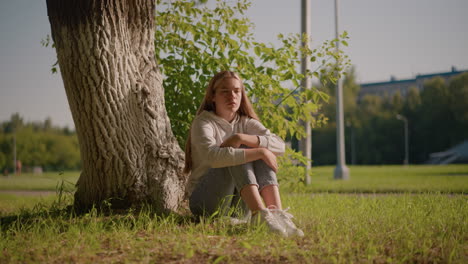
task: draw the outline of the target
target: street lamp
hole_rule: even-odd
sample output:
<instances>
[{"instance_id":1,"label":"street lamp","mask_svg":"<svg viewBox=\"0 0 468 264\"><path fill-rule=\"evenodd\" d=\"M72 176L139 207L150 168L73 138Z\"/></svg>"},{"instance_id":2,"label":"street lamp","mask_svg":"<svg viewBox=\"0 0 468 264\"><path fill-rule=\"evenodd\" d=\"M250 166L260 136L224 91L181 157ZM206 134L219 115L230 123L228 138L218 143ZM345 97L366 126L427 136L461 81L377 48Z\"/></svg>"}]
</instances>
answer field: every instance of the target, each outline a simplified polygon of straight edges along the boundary
<instances>
[{"instance_id":1,"label":"street lamp","mask_svg":"<svg viewBox=\"0 0 468 264\"><path fill-rule=\"evenodd\" d=\"M311 47L310 39L311 35L311 0L302 0L301 13L301 22L302 20L301 28L302 34L304 34L307 36L302 45L310 49ZM311 182L311 177L309 173L311 168L312 143L311 138L312 131L311 130L311 126L309 122L305 122L306 138L301 140L301 152L305 155L307 159L305 181L306 185L309 185ZM311 64L310 55L305 55L307 56L303 56L301 66L301 72L306 76L302 81L302 86L304 90L310 89L312 85L312 81L310 77L306 74L311 68Z\"/></svg>"},{"instance_id":2,"label":"street lamp","mask_svg":"<svg viewBox=\"0 0 468 264\"><path fill-rule=\"evenodd\" d=\"M397 113L396 117L398 120L402 120L404 122L405 130L405 154L404 165L408 165L409 163L409 145L408 128L408 120L405 116L398 114Z\"/></svg>"},{"instance_id":3,"label":"street lamp","mask_svg":"<svg viewBox=\"0 0 468 264\"><path fill-rule=\"evenodd\" d=\"M337 81L336 94L336 98L337 116L336 120L337 130L337 165L334 171L334 179L349 179L349 170L346 165L345 156L345 151L344 128L344 117L342 85L340 78L339 77ZM340 38L339 37L339 33L338 12L339 11L338 4L338 0L335 0L335 29L336 39ZM339 40L336 43L336 47L337 53L339 50Z\"/></svg>"}]
</instances>

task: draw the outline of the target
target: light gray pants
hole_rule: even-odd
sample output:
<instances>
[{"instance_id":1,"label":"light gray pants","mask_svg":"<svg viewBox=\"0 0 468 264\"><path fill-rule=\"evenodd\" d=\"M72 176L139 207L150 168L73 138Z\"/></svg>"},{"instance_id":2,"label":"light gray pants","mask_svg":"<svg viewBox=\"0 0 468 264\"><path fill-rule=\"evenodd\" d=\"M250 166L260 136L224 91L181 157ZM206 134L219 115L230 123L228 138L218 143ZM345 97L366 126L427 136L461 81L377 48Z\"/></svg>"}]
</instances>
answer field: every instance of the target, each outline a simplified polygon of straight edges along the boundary
<instances>
[{"instance_id":1,"label":"light gray pants","mask_svg":"<svg viewBox=\"0 0 468 264\"><path fill-rule=\"evenodd\" d=\"M224 216L233 214L237 216L240 216L248 212L247 206L240 198L240 190L247 185L257 185L260 191L265 187L271 185L278 185L276 174L262 159L255 161L240 165L221 168L213 168L208 170L206 174L202 176L191 195L189 199L189 204L191 212L195 215L200 216L210 216L217 212L220 215Z\"/></svg>"}]
</instances>

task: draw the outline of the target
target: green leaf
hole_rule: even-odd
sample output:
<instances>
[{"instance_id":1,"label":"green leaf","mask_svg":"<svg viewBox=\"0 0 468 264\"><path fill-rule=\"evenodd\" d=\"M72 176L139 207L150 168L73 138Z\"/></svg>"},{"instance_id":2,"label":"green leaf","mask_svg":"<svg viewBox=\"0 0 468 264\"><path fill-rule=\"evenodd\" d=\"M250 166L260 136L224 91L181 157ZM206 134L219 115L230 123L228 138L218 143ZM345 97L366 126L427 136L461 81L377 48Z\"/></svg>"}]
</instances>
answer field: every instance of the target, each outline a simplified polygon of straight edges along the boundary
<instances>
[{"instance_id":1,"label":"green leaf","mask_svg":"<svg viewBox=\"0 0 468 264\"><path fill-rule=\"evenodd\" d=\"M155 35L156 58L164 75L164 85L166 109L171 120L172 129L180 145L184 145L191 122L204 95L205 88L214 74L221 69L234 69L241 75L249 95L253 96L257 113L265 126L279 135L304 135L304 130L300 122L307 121L314 125L324 119L314 119L311 113L320 112L319 103L302 106L301 102L315 98L317 102L322 102L329 96L315 89L300 93L300 82L304 76L299 71L303 53L320 67L306 73L315 77L323 84L332 81L335 74L333 70L334 66L328 62L338 55L342 61L339 71L344 72L349 62L341 53L334 53L334 42L326 41L318 48L312 50L299 46L303 37L299 34L284 35L277 34L282 43L277 46L256 41L253 35L253 27L247 16L243 13L251 3L247 1L218 1L216 8L206 6L200 7L192 2L183 0L164 3L168 7L157 10L170 10L170 12L156 11L157 28ZM346 42L347 34L343 33L339 40ZM280 99L285 99L281 104L276 105ZM292 162L289 158L283 162ZM324 64L317 63L318 59Z\"/></svg>"},{"instance_id":2,"label":"green leaf","mask_svg":"<svg viewBox=\"0 0 468 264\"><path fill-rule=\"evenodd\" d=\"M258 46L257 45L254 49L255 54L258 56L262 55L261 54L261 48Z\"/></svg>"}]
</instances>

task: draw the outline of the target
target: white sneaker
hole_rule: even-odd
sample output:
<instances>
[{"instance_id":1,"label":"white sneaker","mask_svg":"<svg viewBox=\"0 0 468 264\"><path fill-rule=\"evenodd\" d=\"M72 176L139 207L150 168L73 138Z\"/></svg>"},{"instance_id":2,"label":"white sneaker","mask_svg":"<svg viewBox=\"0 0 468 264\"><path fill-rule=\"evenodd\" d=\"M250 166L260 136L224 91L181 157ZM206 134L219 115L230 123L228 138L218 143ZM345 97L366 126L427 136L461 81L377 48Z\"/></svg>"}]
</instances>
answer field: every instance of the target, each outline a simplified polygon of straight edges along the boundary
<instances>
[{"instance_id":1,"label":"white sneaker","mask_svg":"<svg viewBox=\"0 0 468 264\"><path fill-rule=\"evenodd\" d=\"M285 228L283 226L278 220L272 213L270 209L265 208L258 211L257 214L253 215L252 214L251 223L252 224L256 225L265 223L268 227L270 231L281 235L285 237L289 236L288 235Z\"/></svg>"},{"instance_id":2,"label":"white sneaker","mask_svg":"<svg viewBox=\"0 0 468 264\"><path fill-rule=\"evenodd\" d=\"M276 209L270 209L271 213L275 216L279 223L285 228L287 236L297 236L302 237L304 236L304 232L300 229L296 227L296 226L292 221L293 215L287 212L290 209L288 208L284 210Z\"/></svg>"}]
</instances>

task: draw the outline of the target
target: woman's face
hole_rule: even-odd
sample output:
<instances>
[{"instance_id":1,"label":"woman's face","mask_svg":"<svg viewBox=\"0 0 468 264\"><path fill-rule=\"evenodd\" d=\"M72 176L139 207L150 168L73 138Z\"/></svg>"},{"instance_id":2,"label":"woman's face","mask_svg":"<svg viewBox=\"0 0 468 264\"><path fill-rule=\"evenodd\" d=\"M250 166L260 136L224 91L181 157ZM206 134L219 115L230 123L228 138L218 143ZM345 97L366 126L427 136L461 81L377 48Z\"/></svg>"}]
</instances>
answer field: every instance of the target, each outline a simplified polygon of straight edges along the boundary
<instances>
[{"instance_id":1,"label":"woman's face","mask_svg":"<svg viewBox=\"0 0 468 264\"><path fill-rule=\"evenodd\" d=\"M232 114L236 113L240 106L242 95L242 86L241 82L237 79L233 78L224 78L221 82L216 89L214 94L213 101L215 103L216 113L223 117L227 115L233 116Z\"/></svg>"}]
</instances>

